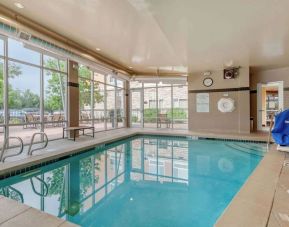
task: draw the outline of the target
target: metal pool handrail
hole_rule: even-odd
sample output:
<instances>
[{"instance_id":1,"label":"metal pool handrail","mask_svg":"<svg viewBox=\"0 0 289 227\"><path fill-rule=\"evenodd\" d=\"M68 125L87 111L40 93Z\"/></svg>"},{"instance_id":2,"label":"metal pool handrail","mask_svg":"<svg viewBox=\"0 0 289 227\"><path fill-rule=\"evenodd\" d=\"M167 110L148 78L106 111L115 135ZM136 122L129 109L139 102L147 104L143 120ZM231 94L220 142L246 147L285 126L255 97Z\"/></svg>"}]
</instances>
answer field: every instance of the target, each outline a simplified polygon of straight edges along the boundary
<instances>
[{"instance_id":1,"label":"metal pool handrail","mask_svg":"<svg viewBox=\"0 0 289 227\"><path fill-rule=\"evenodd\" d=\"M0 155L0 162L4 162L6 158L11 157L17 156L21 154L23 151L24 146L23 145L23 140L19 137L9 137L5 139ZM5 154L5 150L6 152L9 148L9 147L7 148L8 143L10 139L15 139L19 141L20 145L19 150L20 151L14 154L6 155Z\"/></svg>"},{"instance_id":2,"label":"metal pool handrail","mask_svg":"<svg viewBox=\"0 0 289 227\"><path fill-rule=\"evenodd\" d=\"M39 150L46 148L48 144L48 138L46 133L42 132L36 132L38 133L34 133L31 139L31 140L28 150L28 155L32 155L33 152ZM32 147L34 144L34 139L36 135L43 135L45 137L45 141L44 146L34 149L32 149Z\"/></svg>"}]
</instances>

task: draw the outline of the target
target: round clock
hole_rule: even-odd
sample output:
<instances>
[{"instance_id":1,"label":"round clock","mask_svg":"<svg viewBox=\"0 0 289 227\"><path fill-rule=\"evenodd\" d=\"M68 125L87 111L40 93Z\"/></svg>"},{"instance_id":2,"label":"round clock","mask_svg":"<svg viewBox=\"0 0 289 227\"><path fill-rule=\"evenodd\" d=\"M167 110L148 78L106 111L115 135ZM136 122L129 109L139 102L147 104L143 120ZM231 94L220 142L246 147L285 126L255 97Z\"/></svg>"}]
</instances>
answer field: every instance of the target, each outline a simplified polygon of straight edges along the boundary
<instances>
[{"instance_id":1,"label":"round clock","mask_svg":"<svg viewBox=\"0 0 289 227\"><path fill-rule=\"evenodd\" d=\"M205 78L203 81L203 85L207 87L209 87L213 85L213 79L209 77Z\"/></svg>"}]
</instances>

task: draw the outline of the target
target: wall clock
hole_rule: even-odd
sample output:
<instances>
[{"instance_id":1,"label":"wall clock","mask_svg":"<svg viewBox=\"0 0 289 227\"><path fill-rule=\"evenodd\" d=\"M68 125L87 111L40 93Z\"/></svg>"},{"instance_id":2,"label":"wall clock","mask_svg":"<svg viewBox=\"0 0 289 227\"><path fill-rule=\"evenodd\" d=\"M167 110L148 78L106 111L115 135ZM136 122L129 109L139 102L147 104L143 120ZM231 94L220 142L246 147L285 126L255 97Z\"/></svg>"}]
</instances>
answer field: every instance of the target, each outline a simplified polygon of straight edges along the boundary
<instances>
[{"instance_id":1,"label":"wall clock","mask_svg":"<svg viewBox=\"0 0 289 227\"><path fill-rule=\"evenodd\" d=\"M209 87L213 85L213 79L209 77L205 78L203 81L203 85L207 87Z\"/></svg>"}]
</instances>

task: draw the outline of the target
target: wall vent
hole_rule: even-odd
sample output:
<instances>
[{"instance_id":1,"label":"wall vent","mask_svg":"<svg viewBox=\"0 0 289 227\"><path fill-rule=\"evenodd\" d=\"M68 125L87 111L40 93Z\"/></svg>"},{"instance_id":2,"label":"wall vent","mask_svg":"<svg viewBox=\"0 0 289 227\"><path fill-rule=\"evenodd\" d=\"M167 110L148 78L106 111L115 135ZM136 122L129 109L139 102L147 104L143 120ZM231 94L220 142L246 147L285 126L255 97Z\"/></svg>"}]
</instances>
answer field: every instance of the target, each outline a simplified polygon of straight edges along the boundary
<instances>
[{"instance_id":1,"label":"wall vent","mask_svg":"<svg viewBox=\"0 0 289 227\"><path fill-rule=\"evenodd\" d=\"M30 40L31 36L32 35L28 33L23 31L19 31L17 35L18 35L19 38L27 41Z\"/></svg>"}]
</instances>

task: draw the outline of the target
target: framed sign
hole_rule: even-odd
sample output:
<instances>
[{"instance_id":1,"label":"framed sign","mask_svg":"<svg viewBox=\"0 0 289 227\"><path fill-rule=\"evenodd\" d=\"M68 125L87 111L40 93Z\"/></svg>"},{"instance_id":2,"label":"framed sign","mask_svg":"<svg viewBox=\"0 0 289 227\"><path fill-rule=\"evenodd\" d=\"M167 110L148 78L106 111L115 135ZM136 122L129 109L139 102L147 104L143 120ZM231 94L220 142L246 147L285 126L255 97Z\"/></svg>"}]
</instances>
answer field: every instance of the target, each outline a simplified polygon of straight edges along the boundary
<instances>
[{"instance_id":1,"label":"framed sign","mask_svg":"<svg viewBox=\"0 0 289 227\"><path fill-rule=\"evenodd\" d=\"M202 113L207 112L208 114L209 110L209 93L197 93L196 96L196 112Z\"/></svg>"}]
</instances>

